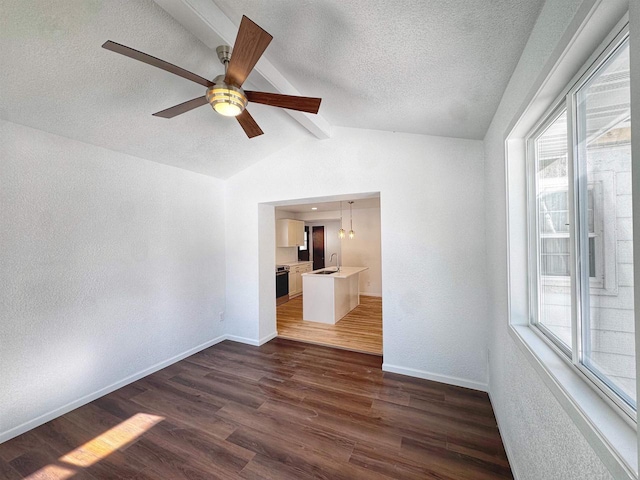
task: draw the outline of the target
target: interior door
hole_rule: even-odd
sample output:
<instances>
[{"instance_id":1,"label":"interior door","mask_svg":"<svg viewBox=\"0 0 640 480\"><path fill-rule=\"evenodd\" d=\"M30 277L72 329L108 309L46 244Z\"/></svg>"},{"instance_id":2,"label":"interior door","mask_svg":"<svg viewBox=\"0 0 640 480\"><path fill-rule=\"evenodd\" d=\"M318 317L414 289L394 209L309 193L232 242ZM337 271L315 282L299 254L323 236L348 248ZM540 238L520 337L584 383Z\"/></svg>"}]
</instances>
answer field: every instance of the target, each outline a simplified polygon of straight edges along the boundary
<instances>
[{"instance_id":1,"label":"interior door","mask_svg":"<svg viewBox=\"0 0 640 480\"><path fill-rule=\"evenodd\" d=\"M313 226L312 229L313 251L313 270L321 269L325 267L325 247L324 230L324 226Z\"/></svg>"}]
</instances>

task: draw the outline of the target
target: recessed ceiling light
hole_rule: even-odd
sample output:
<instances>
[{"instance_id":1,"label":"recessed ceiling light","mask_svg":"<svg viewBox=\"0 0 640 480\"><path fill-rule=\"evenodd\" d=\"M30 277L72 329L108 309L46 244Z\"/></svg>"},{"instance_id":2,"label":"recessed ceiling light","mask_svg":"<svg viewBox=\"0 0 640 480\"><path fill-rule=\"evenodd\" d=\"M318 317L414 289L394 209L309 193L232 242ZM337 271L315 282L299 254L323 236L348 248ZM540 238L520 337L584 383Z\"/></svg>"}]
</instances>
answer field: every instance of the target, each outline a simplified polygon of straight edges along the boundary
<instances>
[{"instance_id":1,"label":"recessed ceiling light","mask_svg":"<svg viewBox=\"0 0 640 480\"><path fill-rule=\"evenodd\" d=\"M314 211L318 209L317 207L312 207L311 210L315 210Z\"/></svg>"}]
</instances>

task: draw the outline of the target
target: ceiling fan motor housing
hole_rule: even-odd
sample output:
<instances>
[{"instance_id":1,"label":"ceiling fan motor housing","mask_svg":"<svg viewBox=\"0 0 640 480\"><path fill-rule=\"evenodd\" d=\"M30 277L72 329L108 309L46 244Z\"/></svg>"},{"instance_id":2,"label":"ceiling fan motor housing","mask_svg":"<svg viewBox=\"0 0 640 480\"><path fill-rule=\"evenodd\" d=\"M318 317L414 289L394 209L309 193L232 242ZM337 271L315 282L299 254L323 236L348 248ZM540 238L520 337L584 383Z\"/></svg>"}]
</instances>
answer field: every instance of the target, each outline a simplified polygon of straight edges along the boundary
<instances>
[{"instance_id":1,"label":"ceiling fan motor housing","mask_svg":"<svg viewBox=\"0 0 640 480\"><path fill-rule=\"evenodd\" d=\"M216 52L219 59L221 63L223 63L225 66L230 62L232 49L229 45L221 45L216 48Z\"/></svg>"},{"instance_id":2,"label":"ceiling fan motor housing","mask_svg":"<svg viewBox=\"0 0 640 480\"><path fill-rule=\"evenodd\" d=\"M225 116L237 116L247 107L248 100L244 92L241 88L228 84L224 82L224 76L220 75L213 80L214 85L208 88L206 94L206 99L215 111Z\"/></svg>"}]
</instances>

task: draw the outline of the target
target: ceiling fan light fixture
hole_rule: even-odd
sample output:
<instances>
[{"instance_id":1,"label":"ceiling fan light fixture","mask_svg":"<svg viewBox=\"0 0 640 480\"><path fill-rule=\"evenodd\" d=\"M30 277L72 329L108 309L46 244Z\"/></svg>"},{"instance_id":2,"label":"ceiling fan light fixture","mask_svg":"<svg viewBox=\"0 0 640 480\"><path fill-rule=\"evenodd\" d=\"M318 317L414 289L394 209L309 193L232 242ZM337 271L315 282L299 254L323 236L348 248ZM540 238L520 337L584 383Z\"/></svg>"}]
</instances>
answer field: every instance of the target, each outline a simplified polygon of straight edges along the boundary
<instances>
[{"instance_id":1,"label":"ceiling fan light fixture","mask_svg":"<svg viewBox=\"0 0 640 480\"><path fill-rule=\"evenodd\" d=\"M248 100L243 90L232 85L229 85L221 80L207 90L206 94L206 98L208 102L216 112L224 116L239 116L247 106Z\"/></svg>"}]
</instances>

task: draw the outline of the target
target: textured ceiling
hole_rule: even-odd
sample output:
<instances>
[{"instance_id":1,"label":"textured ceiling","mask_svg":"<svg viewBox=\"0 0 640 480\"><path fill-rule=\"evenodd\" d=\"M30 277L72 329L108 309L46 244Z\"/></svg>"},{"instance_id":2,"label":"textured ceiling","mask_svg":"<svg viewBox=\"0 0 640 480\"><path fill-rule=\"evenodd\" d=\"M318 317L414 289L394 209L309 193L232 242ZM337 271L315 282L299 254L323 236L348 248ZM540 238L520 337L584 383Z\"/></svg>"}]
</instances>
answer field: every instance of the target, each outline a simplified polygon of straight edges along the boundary
<instances>
[{"instance_id":1,"label":"textured ceiling","mask_svg":"<svg viewBox=\"0 0 640 480\"><path fill-rule=\"evenodd\" d=\"M203 94L203 87L155 68L100 48L107 38L158 57L211 79L223 70L214 53L151 0L59 0L52 2L29 0L1 0L0 5L0 118L129 154L218 177L226 178L272 153L311 135L281 110L252 103L249 109L266 134L249 141L235 120L221 117L205 106L170 120L154 117L150 114ZM214 0L236 26L245 13L275 37L265 56L302 94L324 98L320 112L331 125L482 139L544 0L396 0L392 1L316 0Z\"/></svg>"},{"instance_id":2,"label":"textured ceiling","mask_svg":"<svg viewBox=\"0 0 640 480\"><path fill-rule=\"evenodd\" d=\"M320 112L332 125L478 139L483 139L544 0L392 0L383 1L349 0L214 0L234 23L238 24L242 14L247 15L275 37L267 52L268 59L297 87L304 86L304 92L324 98Z\"/></svg>"},{"instance_id":3,"label":"textured ceiling","mask_svg":"<svg viewBox=\"0 0 640 480\"><path fill-rule=\"evenodd\" d=\"M16 0L1 0L0 5L0 64L0 118L125 153L222 178L227 177L274 152L310 134L280 109L254 104L249 109L266 134L249 140L235 120L221 117L207 105L172 119L153 117L152 113L204 94L204 87L158 69L101 48L102 43L109 39L161 58L210 79L224 71L216 55L150 0L57 0L53 2Z\"/></svg>"}]
</instances>

